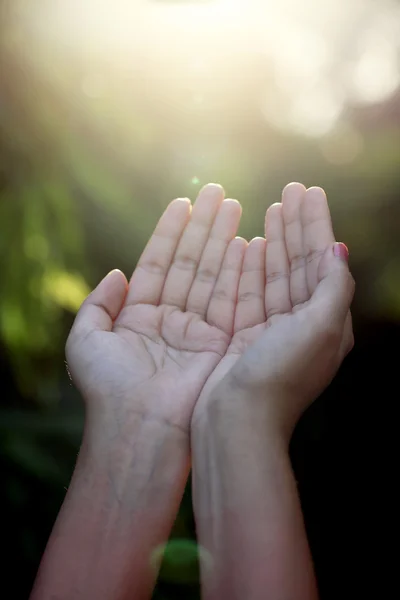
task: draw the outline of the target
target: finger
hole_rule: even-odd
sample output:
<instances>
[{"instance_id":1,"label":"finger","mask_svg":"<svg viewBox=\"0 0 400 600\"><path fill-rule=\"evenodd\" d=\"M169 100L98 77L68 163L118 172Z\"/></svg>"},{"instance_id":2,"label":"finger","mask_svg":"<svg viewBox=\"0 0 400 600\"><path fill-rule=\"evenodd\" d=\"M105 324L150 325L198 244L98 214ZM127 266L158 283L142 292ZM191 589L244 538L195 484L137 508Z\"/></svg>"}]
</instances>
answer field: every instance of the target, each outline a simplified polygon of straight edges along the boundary
<instances>
[{"instance_id":1,"label":"finger","mask_svg":"<svg viewBox=\"0 0 400 600\"><path fill-rule=\"evenodd\" d=\"M239 283L238 298L235 317L234 330L236 332L256 325L265 322L265 252L266 242L264 238L254 238L248 245L244 258L242 270Z\"/></svg>"},{"instance_id":2,"label":"finger","mask_svg":"<svg viewBox=\"0 0 400 600\"><path fill-rule=\"evenodd\" d=\"M304 253L306 260L306 273L308 290L311 297L317 285L318 281L318 265L327 247L331 245L335 240L332 227L331 217L327 200L324 190L318 187L313 187L308 189L301 204L301 219L303 230L303 239Z\"/></svg>"},{"instance_id":3,"label":"finger","mask_svg":"<svg viewBox=\"0 0 400 600\"><path fill-rule=\"evenodd\" d=\"M341 243L333 243L326 251L320 262L318 272L318 278L319 282L311 299L310 307L316 308L322 325L328 325L342 332L354 294L355 284L348 267L348 251L345 245Z\"/></svg>"},{"instance_id":4,"label":"finger","mask_svg":"<svg viewBox=\"0 0 400 600\"><path fill-rule=\"evenodd\" d=\"M193 207L191 218L181 238L171 266L167 275L161 297L161 303L175 306L183 310L185 309L187 298L198 268L202 254L210 234L216 216L224 198L224 192L221 186L213 184L209 184L202 189Z\"/></svg>"},{"instance_id":5,"label":"finger","mask_svg":"<svg viewBox=\"0 0 400 600\"><path fill-rule=\"evenodd\" d=\"M233 333L233 329L239 284L244 256L246 251L247 243L245 239L239 237L234 239L229 243L217 281L212 293L211 299L208 307L206 321L210 324L230 335Z\"/></svg>"},{"instance_id":6,"label":"finger","mask_svg":"<svg viewBox=\"0 0 400 600\"><path fill-rule=\"evenodd\" d=\"M235 200L225 200L222 203L214 223L193 282L189 294L185 310L197 313L203 317L205 317L212 293L218 277L229 242L235 237L239 224L241 216L241 205Z\"/></svg>"},{"instance_id":7,"label":"finger","mask_svg":"<svg viewBox=\"0 0 400 600\"><path fill-rule=\"evenodd\" d=\"M90 332L97 330L104 331L112 331L113 323L117 317L124 303L128 285L125 275L120 270L113 270L105 277L86 299L83 303L76 317L69 337L82 339L87 336Z\"/></svg>"},{"instance_id":8,"label":"finger","mask_svg":"<svg viewBox=\"0 0 400 600\"><path fill-rule=\"evenodd\" d=\"M191 206L189 199L177 199L170 203L158 223L153 234L150 239L139 260L130 282L127 300L127 304L149 304L158 305L167 273L182 234L190 217Z\"/></svg>"},{"instance_id":9,"label":"finger","mask_svg":"<svg viewBox=\"0 0 400 600\"><path fill-rule=\"evenodd\" d=\"M306 274L306 265L303 247L303 236L301 218L301 204L305 195L306 191L305 187L298 183L292 183L285 187L282 197L282 209L285 231L285 240L290 269L290 293L291 303L293 307L304 302L309 299Z\"/></svg>"},{"instance_id":10,"label":"finger","mask_svg":"<svg viewBox=\"0 0 400 600\"><path fill-rule=\"evenodd\" d=\"M282 204L276 203L269 207L266 214L265 228L266 242L266 277L265 300L265 310L267 319L276 314L280 314L290 312L292 308L290 297L290 278L289 263L285 241L285 235L282 211Z\"/></svg>"}]
</instances>

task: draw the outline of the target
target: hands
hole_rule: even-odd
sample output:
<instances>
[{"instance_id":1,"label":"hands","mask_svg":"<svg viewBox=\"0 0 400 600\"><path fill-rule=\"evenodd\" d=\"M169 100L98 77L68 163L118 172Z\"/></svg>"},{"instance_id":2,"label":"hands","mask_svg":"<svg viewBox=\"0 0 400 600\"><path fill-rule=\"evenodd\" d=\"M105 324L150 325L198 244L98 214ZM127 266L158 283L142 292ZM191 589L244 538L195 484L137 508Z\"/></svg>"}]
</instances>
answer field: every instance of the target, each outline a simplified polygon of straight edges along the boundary
<instances>
[{"instance_id":1,"label":"hands","mask_svg":"<svg viewBox=\"0 0 400 600\"><path fill-rule=\"evenodd\" d=\"M73 378L88 402L107 406L116 394L125 408L135 406L136 410L187 430L197 400L195 419L207 408L213 390L221 383L246 390L253 399L265 397L267 388L279 397L273 408L277 418L292 428L301 413L331 380L353 343L349 308L355 286L347 267L344 246L335 245L329 210L324 192L319 188L306 189L299 183L285 187L282 203L272 205L267 212L265 227L266 239L256 237L248 246L242 238L235 238L242 209L236 201L224 199L220 186L209 185L202 190L192 210L187 200L176 200L169 205L141 257L129 285L120 271L112 271L82 305L67 344L67 358Z\"/></svg>"},{"instance_id":2,"label":"hands","mask_svg":"<svg viewBox=\"0 0 400 600\"><path fill-rule=\"evenodd\" d=\"M269 411L269 418L289 435L301 414L329 383L353 345L350 306L354 291L354 282L347 265L347 248L342 244L335 244L330 215L325 193L319 188L305 189L301 184L290 184L283 192L282 203L272 205L267 212L265 224L266 240L259 238L252 240L246 251L239 287L234 326L234 334L225 356L211 375L196 406L194 420L204 412L217 395L225 398L224 409L238 409L233 398L245 397L254 411L256 406ZM223 390L217 388L222 381Z\"/></svg>"},{"instance_id":3,"label":"hands","mask_svg":"<svg viewBox=\"0 0 400 600\"><path fill-rule=\"evenodd\" d=\"M192 210L188 200L176 200L167 208L137 265L129 285L121 272L115 270L105 278L82 305L68 339L66 351L70 372L87 405L83 440L74 474L42 561L31 598L37 600L51 598L98 598L104 600L146 599L150 597L156 575L151 560L152 552L167 541L184 491L189 469L189 427L194 405L208 377L224 355L231 339L237 289L246 242L235 238L242 208L236 201L223 199L222 188L211 184L202 190Z\"/></svg>"},{"instance_id":4,"label":"hands","mask_svg":"<svg viewBox=\"0 0 400 600\"><path fill-rule=\"evenodd\" d=\"M292 184L284 190L282 203L271 206L266 217L266 239L255 239L247 247L239 285L233 337L225 355L208 380L196 405L192 421L193 500L198 540L212 558L212 568L206 562L201 565L203 598L207 600L278 599L316 600L318 596L316 581L288 452L290 435L301 413L332 379L345 355L352 347L353 339L349 309L354 286L347 264L347 250L344 245L335 244L325 194L318 187L307 190L299 184Z\"/></svg>"},{"instance_id":5,"label":"hands","mask_svg":"<svg viewBox=\"0 0 400 600\"><path fill-rule=\"evenodd\" d=\"M235 237L241 216L241 205L233 200L224 200L222 187L210 184L202 190L192 210L188 199L178 199L171 203L160 220L136 267L129 285L121 272L115 270L105 278L87 299L78 314L67 343L67 359L72 377L86 401L89 410L111 409L122 420L127 410L160 420L188 431L194 405L206 381L226 352L232 336L237 291L246 241Z\"/></svg>"},{"instance_id":6,"label":"hands","mask_svg":"<svg viewBox=\"0 0 400 600\"><path fill-rule=\"evenodd\" d=\"M86 403L87 415L83 442L71 484L49 541L31 598L37 600L53 597L66 598L145 599L150 596L155 577L150 558L154 549L167 540L183 493L189 466L189 430L191 424L195 512L200 542L214 554L216 575L202 579L207 598L264 598L266 585L270 598L315 598L315 584L287 452L281 450L301 413L332 378L353 342L349 308L354 288L347 264L347 249L334 241L328 207L323 190L292 184L284 190L282 203L271 206L266 215L266 238L257 238L249 242L235 237L242 210L236 201L224 200L222 188L210 184L201 191L192 211L188 200L172 201L160 220L135 269L129 286L122 272L112 271L83 303L70 334L66 350L70 372ZM264 556L275 558L264 570Z\"/></svg>"}]
</instances>

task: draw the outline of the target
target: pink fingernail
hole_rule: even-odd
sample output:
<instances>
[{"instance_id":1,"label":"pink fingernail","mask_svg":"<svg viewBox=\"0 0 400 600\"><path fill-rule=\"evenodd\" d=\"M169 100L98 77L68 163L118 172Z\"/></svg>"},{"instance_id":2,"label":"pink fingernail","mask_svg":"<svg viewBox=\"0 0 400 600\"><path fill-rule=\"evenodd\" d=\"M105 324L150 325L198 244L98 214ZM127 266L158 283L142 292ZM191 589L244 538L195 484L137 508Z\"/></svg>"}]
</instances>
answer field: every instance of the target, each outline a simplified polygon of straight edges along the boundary
<instances>
[{"instance_id":1,"label":"pink fingernail","mask_svg":"<svg viewBox=\"0 0 400 600\"><path fill-rule=\"evenodd\" d=\"M333 249L334 256L337 257L346 262L348 262L349 256L349 251L347 247L344 243L339 242L334 244Z\"/></svg>"}]
</instances>

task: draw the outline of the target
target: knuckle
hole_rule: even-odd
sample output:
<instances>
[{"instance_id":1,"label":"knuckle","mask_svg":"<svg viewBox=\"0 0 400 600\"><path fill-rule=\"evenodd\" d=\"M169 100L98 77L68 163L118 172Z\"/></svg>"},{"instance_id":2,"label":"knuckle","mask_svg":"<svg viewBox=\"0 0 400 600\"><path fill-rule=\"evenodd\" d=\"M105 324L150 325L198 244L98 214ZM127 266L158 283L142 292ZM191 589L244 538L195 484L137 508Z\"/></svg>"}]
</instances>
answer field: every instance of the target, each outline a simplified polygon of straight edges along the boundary
<instances>
[{"instance_id":1,"label":"knuckle","mask_svg":"<svg viewBox=\"0 0 400 600\"><path fill-rule=\"evenodd\" d=\"M305 256L301 254L296 254L291 258L290 263L290 269L291 273L304 267L305 263Z\"/></svg>"},{"instance_id":2,"label":"knuckle","mask_svg":"<svg viewBox=\"0 0 400 600\"><path fill-rule=\"evenodd\" d=\"M226 289L222 287L219 287L214 290L213 294L213 298L216 299L224 301L231 300L231 296Z\"/></svg>"},{"instance_id":3,"label":"knuckle","mask_svg":"<svg viewBox=\"0 0 400 600\"><path fill-rule=\"evenodd\" d=\"M197 273L196 278L199 282L203 282L206 283L214 281L217 277L217 275L216 271L210 268L201 268Z\"/></svg>"},{"instance_id":4,"label":"knuckle","mask_svg":"<svg viewBox=\"0 0 400 600\"><path fill-rule=\"evenodd\" d=\"M192 271L196 269L197 267L197 260L193 257L187 254L181 254L176 257L174 263L177 268L181 270L188 271Z\"/></svg>"},{"instance_id":5,"label":"knuckle","mask_svg":"<svg viewBox=\"0 0 400 600\"><path fill-rule=\"evenodd\" d=\"M238 298L238 302L247 302L255 299L256 300L264 299L261 294L253 291L245 291L247 292L243 292L239 293Z\"/></svg>"},{"instance_id":6,"label":"knuckle","mask_svg":"<svg viewBox=\"0 0 400 600\"><path fill-rule=\"evenodd\" d=\"M155 260L151 261L148 261L139 265L139 267L148 273L153 274L158 274L162 275L166 273L166 269L164 265L159 262Z\"/></svg>"},{"instance_id":7,"label":"knuckle","mask_svg":"<svg viewBox=\"0 0 400 600\"><path fill-rule=\"evenodd\" d=\"M311 263L315 260L321 259L325 252L325 250L322 250L313 248L309 248L305 256L305 260L307 264Z\"/></svg>"},{"instance_id":8,"label":"knuckle","mask_svg":"<svg viewBox=\"0 0 400 600\"><path fill-rule=\"evenodd\" d=\"M282 271L272 271L274 272L267 273L266 279L266 283L269 284L273 283L282 279L287 279L290 277L289 273Z\"/></svg>"}]
</instances>

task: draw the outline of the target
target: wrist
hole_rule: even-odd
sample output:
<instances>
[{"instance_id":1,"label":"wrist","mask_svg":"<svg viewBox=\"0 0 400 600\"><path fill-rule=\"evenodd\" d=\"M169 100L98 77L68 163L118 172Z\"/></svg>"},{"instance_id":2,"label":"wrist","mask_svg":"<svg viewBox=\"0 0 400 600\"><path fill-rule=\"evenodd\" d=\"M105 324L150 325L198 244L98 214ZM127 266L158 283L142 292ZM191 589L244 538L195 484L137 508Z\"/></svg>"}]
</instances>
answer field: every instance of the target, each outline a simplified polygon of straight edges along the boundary
<instances>
[{"instance_id":1,"label":"wrist","mask_svg":"<svg viewBox=\"0 0 400 600\"><path fill-rule=\"evenodd\" d=\"M128 431L131 428L135 429L138 424L149 423L159 424L161 429L170 430L171 435L185 434L189 438L189 428L191 411L186 409L173 393L167 390L163 390L155 385L142 385L140 389L124 390L117 389L113 392L107 393L82 393L86 410L86 421L93 427L100 430L106 428L110 431L119 432L122 427Z\"/></svg>"},{"instance_id":2,"label":"wrist","mask_svg":"<svg viewBox=\"0 0 400 600\"><path fill-rule=\"evenodd\" d=\"M296 421L294 415L283 414L282 407L287 404L278 386L272 386L267 391L266 387L261 390L254 388L247 390L239 386L229 375L210 392L206 402L201 403L201 410L195 410L192 421L192 439L198 433L202 435L208 431L223 443L224 440L231 441L236 436L242 437L255 435L259 432L272 440L278 440L288 446Z\"/></svg>"},{"instance_id":3,"label":"wrist","mask_svg":"<svg viewBox=\"0 0 400 600\"><path fill-rule=\"evenodd\" d=\"M126 402L111 398L107 404L99 402L99 403L86 404L84 433L93 441L103 442L112 441L122 445L124 443L131 448L132 437L139 432L149 429L152 433L163 438L178 438L183 440L188 437L187 429L177 421L169 418L163 411L154 408L154 403L149 400L146 404L135 398L129 398Z\"/></svg>"},{"instance_id":4,"label":"wrist","mask_svg":"<svg viewBox=\"0 0 400 600\"><path fill-rule=\"evenodd\" d=\"M90 414L89 410L85 421L84 432L77 467L80 472L86 474L90 473L90 480L97 479L104 484L104 493L112 486L117 493L118 498L123 499L127 506L134 506L138 503L151 509L151 505L159 503L160 495L175 496L174 487L181 488L181 483L186 480L189 469L189 436L179 428L171 425L162 419L139 412L134 408L129 410L108 412Z\"/></svg>"}]
</instances>

